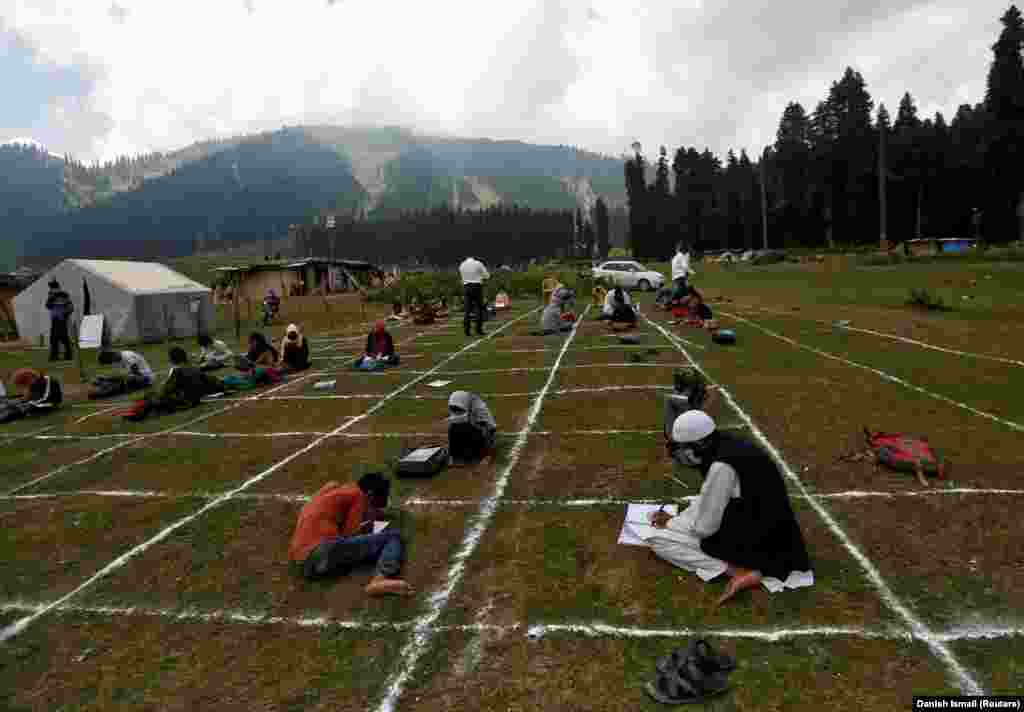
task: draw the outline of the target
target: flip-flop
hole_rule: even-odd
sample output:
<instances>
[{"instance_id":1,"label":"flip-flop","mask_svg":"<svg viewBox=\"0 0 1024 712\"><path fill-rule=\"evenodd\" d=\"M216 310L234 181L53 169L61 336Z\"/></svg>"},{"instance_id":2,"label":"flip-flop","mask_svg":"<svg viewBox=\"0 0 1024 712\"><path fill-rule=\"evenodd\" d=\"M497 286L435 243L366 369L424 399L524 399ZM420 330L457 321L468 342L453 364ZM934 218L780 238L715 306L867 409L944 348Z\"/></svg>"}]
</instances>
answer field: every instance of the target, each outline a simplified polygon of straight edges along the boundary
<instances>
[{"instance_id":1,"label":"flip-flop","mask_svg":"<svg viewBox=\"0 0 1024 712\"><path fill-rule=\"evenodd\" d=\"M727 673L734 671L737 667L735 659L727 655L717 653L705 639L699 639L690 643L687 649L678 648L656 662L656 668L658 672L664 674L680 671L688 657L694 657L700 667L706 674Z\"/></svg>"}]
</instances>

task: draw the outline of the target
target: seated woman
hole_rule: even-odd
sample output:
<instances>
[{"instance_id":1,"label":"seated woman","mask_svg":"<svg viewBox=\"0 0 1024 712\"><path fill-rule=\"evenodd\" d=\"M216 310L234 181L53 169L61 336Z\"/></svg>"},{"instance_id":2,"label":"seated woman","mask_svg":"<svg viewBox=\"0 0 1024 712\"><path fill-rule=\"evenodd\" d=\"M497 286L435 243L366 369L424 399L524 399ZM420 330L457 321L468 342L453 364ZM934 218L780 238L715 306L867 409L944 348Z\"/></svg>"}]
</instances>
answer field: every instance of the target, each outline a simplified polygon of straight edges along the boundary
<instances>
[{"instance_id":1,"label":"seated woman","mask_svg":"<svg viewBox=\"0 0 1024 712\"><path fill-rule=\"evenodd\" d=\"M397 300L392 304L393 312L387 318L387 320L400 321L404 319L407 315L405 312L401 301Z\"/></svg>"},{"instance_id":2,"label":"seated woman","mask_svg":"<svg viewBox=\"0 0 1024 712\"><path fill-rule=\"evenodd\" d=\"M189 363L187 353L181 347L172 347L169 352L169 359L172 366L166 382L155 396L149 396L134 407L121 415L131 420L140 420L151 414L170 413L195 407L199 405L203 397L225 391L225 386L221 381Z\"/></svg>"},{"instance_id":3,"label":"seated woman","mask_svg":"<svg viewBox=\"0 0 1024 712\"><path fill-rule=\"evenodd\" d=\"M221 340L216 340L205 334L201 334L197 340L200 347L199 362L199 368L204 371L210 371L219 369L225 367L233 356L231 349Z\"/></svg>"},{"instance_id":4,"label":"seated woman","mask_svg":"<svg viewBox=\"0 0 1024 712\"><path fill-rule=\"evenodd\" d=\"M309 344L297 325L291 323L287 328L286 333L281 343L280 360L279 365L284 369L291 372L299 372L307 369L311 366Z\"/></svg>"},{"instance_id":5,"label":"seated woman","mask_svg":"<svg viewBox=\"0 0 1024 712\"><path fill-rule=\"evenodd\" d=\"M617 285L607 295L602 310L602 315L598 318L614 323L630 325L635 325L637 320L637 312L629 294Z\"/></svg>"},{"instance_id":6,"label":"seated woman","mask_svg":"<svg viewBox=\"0 0 1024 712\"><path fill-rule=\"evenodd\" d=\"M30 416L38 415L53 411L60 406L63 400L62 386L56 378L42 375L33 369L23 368L15 372L13 378L14 384L23 390L19 398L4 401L0 403L0 423L7 422Z\"/></svg>"},{"instance_id":7,"label":"seated woman","mask_svg":"<svg viewBox=\"0 0 1024 712\"><path fill-rule=\"evenodd\" d=\"M273 368L279 360L279 355L263 334L258 332L253 332L249 338L249 351L243 356L239 357L237 367L239 371L251 371L257 367Z\"/></svg>"},{"instance_id":8,"label":"seated woman","mask_svg":"<svg viewBox=\"0 0 1024 712\"><path fill-rule=\"evenodd\" d=\"M688 294L681 304L683 311L678 315L685 319L686 324L692 326L704 327L707 322L713 322L713 314L711 310L704 302L700 293L691 286L688 290Z\"/></svg>"},{"instance_id":9,"label":"seated woman","mask_svg":"<svg viewBox=\"0 0 1024 712\"><path fill-rule=\"evenodd\" d=\"M369 370L382 367L395 366L400 363L400 358L395 352L394 342L383 321L378 321L367 337L365 353L353 362L353 367Z\"/></svg>"},{"instance_id":10,"label":"seated woman","mask_svg":"<svg viewBox=\"0 0 1024 712\"><path fill-rule=\"evenodd\" d=\"M465 391L456 391L449 397L449 453L454 465L475 463L494 456L496 433L496 421L485 403L478 395Z\"/></svg>"},{"instance_id":11,"label":"seated woman","mask_svg":"<svg viewBox=\"0 0 1024 712\"><path fill-rule=\"evenodd\" d=\"M548 335L571 331L573 325L564 321L562 317L563 313L573 301L575 297L574 292L559 283L552 293L549 303L542 312L539 332L530 332L534 335Z\"/></svg>"}]
</instances>

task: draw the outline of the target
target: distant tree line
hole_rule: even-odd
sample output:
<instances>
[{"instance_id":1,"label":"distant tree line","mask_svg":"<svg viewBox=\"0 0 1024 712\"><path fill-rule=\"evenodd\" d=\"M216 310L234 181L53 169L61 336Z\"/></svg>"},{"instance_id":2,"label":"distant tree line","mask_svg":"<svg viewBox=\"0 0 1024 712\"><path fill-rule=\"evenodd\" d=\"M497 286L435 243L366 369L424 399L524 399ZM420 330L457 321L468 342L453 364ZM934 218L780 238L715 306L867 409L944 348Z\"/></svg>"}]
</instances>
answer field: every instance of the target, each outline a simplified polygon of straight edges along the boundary
<instances>
[{"instance_id":1,"label":"distant tree line","mask_svg":"<svg viewBox=\"0 0 1024 712\"><path fill-rule=\"evenodd\" d=\"M577 248L576 217L572 211L550 211L504 206L475 211L454 210L447 206L438 206L431 209L405 212L392 218L364 221L338 216L333 230L324 224L298 226L292 229L294 256L299 257L329 257L339 259L364 259L380 264L452 266L471 255L494 267L504 264L523 264L531 260L567 255Z\"/></svg>"},{"instance_id":2,"label":"distant tree line","mask_svg":"<svg viewBox=\"0 0 1024 712\"><path fill-rule=\"evenodd\" d=\"M1001 18L1003 29L995 45L983 103L961 105L950 122L940 113L922 119L909 92L903 95L894 122L883 104L876 112L862 75L849 67L810 114L797 102L790 102L783 112L774 143L754 162L742 150L738 158L731 150L724 163L707 149L678 148L671 163L663 146L656 163L654 183L646 181L647 162L639 151L624 164L630 211L630 242L637 258L665 257L678 239L700 247L752 248L761 246L763 174L770 247L877 244L883 234L893 243L916 237L969 236L975 228L976 208L979 237L992 244L1020 239L1024 212L1024 20L1014 5ZM881 221L881 172L884 168L886 191L885 222Z\"/></svg>"}]
</instances>

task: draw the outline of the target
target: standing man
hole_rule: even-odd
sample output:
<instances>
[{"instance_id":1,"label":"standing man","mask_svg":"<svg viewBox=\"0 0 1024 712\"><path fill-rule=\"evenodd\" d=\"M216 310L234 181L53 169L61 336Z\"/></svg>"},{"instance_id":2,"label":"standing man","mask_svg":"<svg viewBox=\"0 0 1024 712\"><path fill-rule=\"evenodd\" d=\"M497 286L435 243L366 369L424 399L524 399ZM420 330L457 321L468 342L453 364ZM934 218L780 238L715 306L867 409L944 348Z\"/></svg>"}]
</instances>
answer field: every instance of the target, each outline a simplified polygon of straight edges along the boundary
<instances>
[{"instance_id":1,"label":"standing man","mask_svg":"<svg viewBox=\"0 0 1024 712\"><path fill-rule=\"evenodd\" d=\"M465 336L471 336L470 327L472 318L475 313L476 325L476 334L480 336L484 335L482 325L484 317L484 309L483 282L490 277L486 267L479 261L472 257L469 257L461 263L459 269L465 291L465 305L464 328Z\"/></svg>"},{"instance_id":2,"label":"standing man","mask_svg":"<svg viewBox=\"0 0 1024 712\"><path fill-rule=\"evenodd\" d=\"M672 301L677 301L686 297L688 290L688 276L695 273L690 266L690 256L688 250L684 252L684 244L680 241L677 245L677 251L671 263L672 269L672 278L675 288L672 297Z\"/></svg>"},{"instance_id":3,"label":"standing man","mask_svg":"<svg viewBox=\"0 0 1024 712\"><path fill-rule=\"evenodd\" d=\"M72 360L72 350L68 326L70 318L74 311L74 306L68 293L60 288L59 283L54 279L48 285L50 290L45 306L49 313L51 322L50 343L50 361L57 361L60 344L64 346L66 360Z\"/></svg>"}]
</instances>

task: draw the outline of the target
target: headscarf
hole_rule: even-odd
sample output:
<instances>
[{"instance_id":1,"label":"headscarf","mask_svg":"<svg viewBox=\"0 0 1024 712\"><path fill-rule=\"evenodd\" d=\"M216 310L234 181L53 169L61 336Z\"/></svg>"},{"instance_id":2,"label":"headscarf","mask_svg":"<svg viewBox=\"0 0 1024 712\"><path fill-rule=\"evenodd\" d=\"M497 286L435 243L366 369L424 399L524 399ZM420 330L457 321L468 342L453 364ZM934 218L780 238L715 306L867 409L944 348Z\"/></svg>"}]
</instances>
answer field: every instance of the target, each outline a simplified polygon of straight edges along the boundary
<instances>
[{"instance_id":1,"label":"headscarf","mask_svg":"<svg viewBox=\"0 0 1024 712\"><path fill-rule=\"evenodd\" d=\"M282 339L281 346L281 351L284 352L285 348L289 345L302 349L304 341L304 336L300 328L295 324L289 324L286 330L285 335ZM288 335L292 333L298 334L296 340L289 340Z\"/></svg>"},{"instance_id":2,"label":"headscarf","mask_svg":"<svg viewBox=\"0 0 1024 712\"><path fill-rule=\"evenodd\" d=\"M39 372L29 368L20 368L13 375L13 383L18 386L24 387L29 386L40 378L41 376Z\"/></svg>"},{"instance_id":3,"label":"headscarf","mask_svg":"<svg viewBox=\"0 0 1024 712\"><path fill-rule=\"evenodd\" d=\"M496 430L496 421L484 402L480 397L467 391L454 391L449 398L449 416L448 421L449 425L468 423L481 431L488 432ZM459 412L451 412L453 407L458 408Z\"/></svg>"}]
</instances>

